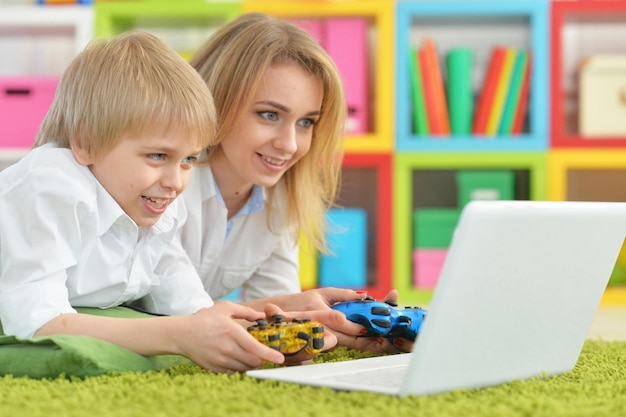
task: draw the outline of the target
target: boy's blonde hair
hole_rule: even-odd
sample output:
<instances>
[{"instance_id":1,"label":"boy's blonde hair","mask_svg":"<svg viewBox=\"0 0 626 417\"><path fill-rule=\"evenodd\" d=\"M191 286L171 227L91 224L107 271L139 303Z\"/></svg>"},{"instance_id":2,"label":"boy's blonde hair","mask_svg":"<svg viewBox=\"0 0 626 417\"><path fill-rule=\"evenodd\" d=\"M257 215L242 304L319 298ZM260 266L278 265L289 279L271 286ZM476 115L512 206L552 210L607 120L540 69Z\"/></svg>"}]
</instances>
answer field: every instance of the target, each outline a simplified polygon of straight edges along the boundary
<instances>
[{"instance_id":1,"label":"boy's blonde hair","mask_svg":"<svg viewBox=\"0 0 626 417\"><path fill-rule=\"evenodd\" d=\"M190 63L203 77L212 93L216 104L218 119L217 144L222 141L239 121L243 109L250 106L255 91L266 71L272 64L294 62L310 73L319 77L323 83L323 98L320 118L314 126L313 135L309 152L284 174L287 196L287 226L296 233L301 231L318 250L326 251L325 230L325 211L334 204L340 181L344 128L347 110L340 74L332 60L321 46L305 31L290 22L259 13L247 13L220 28L190 59ZM274 218L270 204L268 216L271 230L276 231L270 220ZM276 187L272 187L269 191L270 201Z\"/></svg>"},{"instance_id":2,"label":"boy's blonde hair","mask_svg":"<svg viewBox=\"0 0 626 417\"><path fill-rule=\"evenodd\" d=\"M178 54L155 36L141 31L128 31L108 40L98 39L92 41L70 64L62 76L53 102L39 130L35 147L52 141L67 149L75 141L80 141L92 153L111 148L123 134L137 135L153 132L182 134L196 146L208 147L214 143L216 130L216 115L212 97L205 83L195 70Z\"/></svg>"}]
</instances>

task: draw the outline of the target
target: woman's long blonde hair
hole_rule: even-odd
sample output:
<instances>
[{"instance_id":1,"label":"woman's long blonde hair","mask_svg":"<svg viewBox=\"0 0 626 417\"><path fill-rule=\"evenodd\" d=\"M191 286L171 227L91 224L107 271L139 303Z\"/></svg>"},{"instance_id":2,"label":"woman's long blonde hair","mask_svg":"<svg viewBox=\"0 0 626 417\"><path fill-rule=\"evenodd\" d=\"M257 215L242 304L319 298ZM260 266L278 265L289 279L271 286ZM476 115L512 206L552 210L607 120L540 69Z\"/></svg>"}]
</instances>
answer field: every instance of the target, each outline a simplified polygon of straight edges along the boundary
<instances>
[{"instance_id":1,"label":"woman's long blonde hair","mask_svg":"<svg viewBox=\"0 0 626 417\"><path fill-rule=\"evenodd\" d=\"M220 28L190 59L190 63L200 74L207 84L215 99L218 121L217 144L221 142L238 122L242 110L250 106L254 92L267 69L274 64L294 61L310 73L320 77L324 87L321 115L314 127L310 151L284 174L283 180L286 188L287 200L287 227L295 233L302 232L317 249L325 252L327 248L324 236L326 227L325 211L333 205L339 188L344 131L347 109L340 75L334 63L325 51L308 33L289 21L258 13L249 13L241 16ZM270 230L276 231L272 221L272 208L270 204L268 216ZM271 196L277 190L275 186L268 190L271 202ZM207 162L211 162L211 149Z\"/></svg>"}]
</instances>

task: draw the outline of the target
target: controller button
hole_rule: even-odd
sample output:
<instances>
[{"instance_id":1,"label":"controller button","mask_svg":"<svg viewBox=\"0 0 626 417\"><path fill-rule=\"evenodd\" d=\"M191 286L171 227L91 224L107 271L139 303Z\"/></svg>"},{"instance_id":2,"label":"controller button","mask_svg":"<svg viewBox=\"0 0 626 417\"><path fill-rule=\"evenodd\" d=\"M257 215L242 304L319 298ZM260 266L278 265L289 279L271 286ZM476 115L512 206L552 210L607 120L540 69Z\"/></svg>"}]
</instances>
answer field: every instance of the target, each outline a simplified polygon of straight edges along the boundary
<instances>
[{"instance_id":1,"label":"controller button","mask_svg":"<svg viewBox=\"0 0 626 417\"><path fill-rule=\"evenodd\" d=\"M371 312L373 315L382 316L389 316L391 315L391 311L389 308L385 307L373 307L371 308Z\"/></svg>"},{"instance_id":2,"label":"controller button","mask_svg":"<svg viewBox=\"0 0 626 417\"><path fill-rule=\"evenodd\" d=\"M377 319L373 319L372 322L373 323L378 326L381 327L386 328L390 328L391 326L391 325L390 321Z\"/></svg>"},{"instance_id":3,"label":"controller button","mask_svg":"<svg viewBox=\"0 0 626 417\"><path fill-rule=\"evenodd\" d=\"M321 338L316 338L314 339L313 340L313 348L317 350L321 350L323 348L324 344L324 340Z\"/></svg>"}]
</instances>

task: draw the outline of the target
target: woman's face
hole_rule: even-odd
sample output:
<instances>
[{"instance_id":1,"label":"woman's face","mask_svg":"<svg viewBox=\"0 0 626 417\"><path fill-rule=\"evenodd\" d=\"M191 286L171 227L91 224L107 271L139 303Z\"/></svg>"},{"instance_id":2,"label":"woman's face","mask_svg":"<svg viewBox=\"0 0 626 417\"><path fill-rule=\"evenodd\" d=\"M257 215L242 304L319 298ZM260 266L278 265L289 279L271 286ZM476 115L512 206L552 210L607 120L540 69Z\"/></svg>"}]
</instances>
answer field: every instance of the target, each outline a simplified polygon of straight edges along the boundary
<instances>
[{"instance_id":1,"label":"woman's face","mask_svg":"<svg viewBox=\"0 0 626 417\"><path fill-rule=\"evenodd\" d=\"M243 109L240 119L221 143L221 150L211 164L218 180L228 178L230 186L240 189L260 185L266 187L276 184L285 172L309 151L313 134L313 128L320 116L323 94L323 84L320 78L307 72L298 64L290 62L272 65L264 74L248 108Z\"/></svg>"}]
</instances>

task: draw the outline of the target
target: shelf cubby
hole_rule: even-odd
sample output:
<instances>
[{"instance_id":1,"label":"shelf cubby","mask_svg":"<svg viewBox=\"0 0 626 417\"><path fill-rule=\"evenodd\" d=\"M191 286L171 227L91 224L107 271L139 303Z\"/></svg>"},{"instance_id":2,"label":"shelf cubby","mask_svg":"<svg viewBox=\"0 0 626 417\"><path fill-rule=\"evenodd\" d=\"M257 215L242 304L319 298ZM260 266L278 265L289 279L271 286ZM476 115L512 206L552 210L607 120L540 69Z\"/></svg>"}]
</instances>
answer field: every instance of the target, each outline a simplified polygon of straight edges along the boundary
<instances>
[{"instance_id":1,"label":"shelf cubby","mask_svg":"<svg viewBox=\"0 0 626 417\"><path fill-rule=\"evenodd\" d=\"M516 185L515 199L546 200L546 160L544 152L514 152L508 153L478 152L470 154L464 153L396 153L394 160L393 219L394 246L393 253L393 286L402 294L402 301L422 304L428 302L433 290L415 288L412 283L412 252L413 248L412 235L413 230L412 213L416 208L460 208L454 181L454 173L464 170L505 170L514 172Z\"/></svg>"},{"instance_id":2,"label":"shelf cubby","mask_svg":"<svg viewBox=\"0 0 626 417\"><path fill-rule=\"evenodd\" d=\"M579 134L579 71L581 63L594 54L621 54L626 56L626 44L621 40L626 34L626 1L566 1L556 0L551 3L551 49L552 53L551 66L551 144L553 148L572 147L609 148L626 146L626 134L616 137L585 137Z\"/></svg>"},{"instance_id":3,"label":"shelf cubby","mask_svg":"<svg viewBox=\"0 0 626 417\"><path fill-rule=\"evenodd\" d=\"M95 10L95 33L97 37L107 38L130 29L140 29L157 35L187 59L195 50L199 48L215 29L221 25L239 16L241 3L237 1L201 2L192 1L174 2L148 1L141 2L131 1L117 1L113 2L96 2L94 6Z\"/></svg>"},{"instance_id":4,"label":"shelf cubby","mask_svg":"<svg viewBox=\"0 0 626 417\"><path fill-rule=\"evenodd\" d=\"M470 151L533 151L546 149L548 142L547 114L548 34L548 4L542 1L509 1L505 2L487 1L449 1L415 2L399 1L397 5L396 46L396 103L397 123L396 150L401 151L438 151L447 152ZM440 62L450 48L464 47L472 50L474 56L472 78L474 97L478 97L486 71L491 50L494 46L502 45L529 50L532 55L531 80L526 128L521 134L513 136L451 135L445 136L417 135L412 128L412 111L408 51L420 44L424 36L431 37L437 46Z\"/></svg>"}]
</instances>

